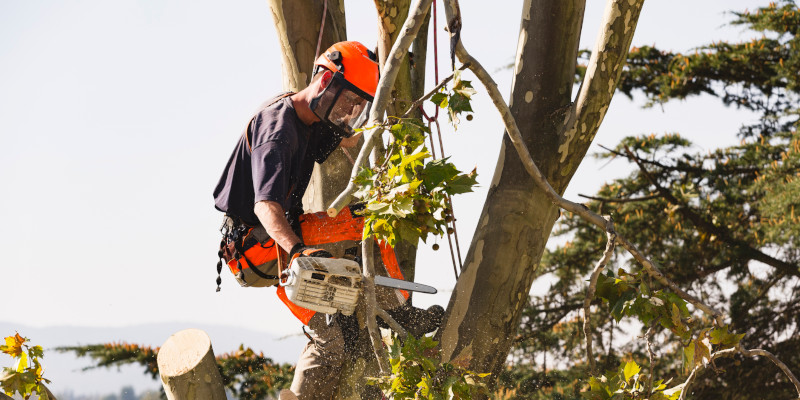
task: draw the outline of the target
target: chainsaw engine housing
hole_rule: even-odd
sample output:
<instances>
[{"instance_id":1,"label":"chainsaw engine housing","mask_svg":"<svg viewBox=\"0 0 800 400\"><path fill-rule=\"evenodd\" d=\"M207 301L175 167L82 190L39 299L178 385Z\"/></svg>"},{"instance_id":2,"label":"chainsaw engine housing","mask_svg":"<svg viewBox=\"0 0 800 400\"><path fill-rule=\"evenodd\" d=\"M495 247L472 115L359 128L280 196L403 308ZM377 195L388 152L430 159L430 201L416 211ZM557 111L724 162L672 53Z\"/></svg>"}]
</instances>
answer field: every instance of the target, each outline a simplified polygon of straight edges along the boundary
<instances>
[{"instance_id":1,"label":"chainsaw engine housing","mask_svg":"<svg viewBox=\"0 0 800 400\"><path fill-rule=\"evenodd\" d=\"M296 257L292 262L289 268L289 277L280 285L285 286L286 294L289 300L297 305L311 310L328 314L334 314L340 312L345 315L353 315L361 290L361 275L360 266L354 261L346 259L311 257Z\"/></svg>"}]
</instances>

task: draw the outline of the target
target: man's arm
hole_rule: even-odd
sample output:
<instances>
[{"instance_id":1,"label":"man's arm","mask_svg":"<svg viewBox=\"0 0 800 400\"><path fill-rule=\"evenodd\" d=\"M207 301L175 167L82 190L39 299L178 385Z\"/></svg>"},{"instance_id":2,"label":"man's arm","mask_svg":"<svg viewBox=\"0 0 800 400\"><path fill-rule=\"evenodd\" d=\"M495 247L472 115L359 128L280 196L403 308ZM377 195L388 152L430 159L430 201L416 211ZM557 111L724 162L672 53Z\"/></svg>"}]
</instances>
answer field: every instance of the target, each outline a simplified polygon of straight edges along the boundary
<instances>
[{"instance_id":1,"label":"man's arm","mask_svg":"<svg viewBox=\"0 0 800 400\"><path fill-rule=\"evenodd\" d=\"M282 207L279 203L271 201L258 201L254 207L254 212L272 239L282 248L289 253L296 244L301 243L301 241L293 231L286 218Z\"/></svg>"}]
</instances>

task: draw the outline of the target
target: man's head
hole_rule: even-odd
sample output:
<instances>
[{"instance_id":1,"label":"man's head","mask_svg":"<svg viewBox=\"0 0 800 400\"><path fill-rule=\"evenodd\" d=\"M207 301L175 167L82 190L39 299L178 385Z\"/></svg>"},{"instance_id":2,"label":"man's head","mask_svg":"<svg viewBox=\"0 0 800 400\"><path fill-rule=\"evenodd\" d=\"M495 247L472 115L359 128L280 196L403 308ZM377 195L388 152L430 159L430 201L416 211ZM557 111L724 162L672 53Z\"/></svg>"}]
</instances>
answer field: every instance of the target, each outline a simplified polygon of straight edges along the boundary
<instances>
[{"instance_id":1,"label":"man's head","mask_svg":"<svg viewBox=\"0 0 800 400\"><path fill-rule=\"evenodd\" d=\"M336 43L328 49L315 61L314 76L314 82L318 82L321 91L311 100L310 109L319 119L326 123L342 137L350 137L356 129L364 123L376 90L379 77L379 69L374 54L359 42L349 41Z\"/></svg>"}]
</instances>

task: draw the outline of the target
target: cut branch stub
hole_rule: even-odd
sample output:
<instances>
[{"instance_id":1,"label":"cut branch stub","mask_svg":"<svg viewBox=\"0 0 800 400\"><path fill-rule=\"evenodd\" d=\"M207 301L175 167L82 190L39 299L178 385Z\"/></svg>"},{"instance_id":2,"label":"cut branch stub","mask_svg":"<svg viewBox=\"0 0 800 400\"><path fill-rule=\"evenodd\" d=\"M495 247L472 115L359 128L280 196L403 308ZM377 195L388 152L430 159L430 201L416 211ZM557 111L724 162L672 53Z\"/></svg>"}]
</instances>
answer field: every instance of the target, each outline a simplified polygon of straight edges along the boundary
<instances>
[{"instance_id":1,"label":"cut branch stub","mask_svg":"<svg viewBox=\"0 0 800 400\"><path fill-rule=\"evenodd\" d=\"M216 362L210 340L206 333L198 329L185 329L170 336L160 349L157 356L157 363L163 387L169 400L192 400L196 399L219 400L226 400L224 386Z\"/></svg>"}]
</instances>

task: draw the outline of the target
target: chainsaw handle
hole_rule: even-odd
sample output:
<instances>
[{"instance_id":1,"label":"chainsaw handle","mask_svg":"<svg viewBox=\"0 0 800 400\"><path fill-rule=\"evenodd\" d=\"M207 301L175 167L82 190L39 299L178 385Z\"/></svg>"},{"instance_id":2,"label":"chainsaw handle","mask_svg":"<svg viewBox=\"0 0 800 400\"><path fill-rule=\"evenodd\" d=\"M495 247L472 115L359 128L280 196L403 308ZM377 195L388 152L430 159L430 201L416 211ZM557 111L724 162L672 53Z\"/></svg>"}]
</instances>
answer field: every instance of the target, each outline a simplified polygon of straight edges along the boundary
<instances>
[{"instance_id":1,"label":"chainsaw handle","mask_svg":"<svg viewBox=\"0 0 800 400\"><path fill-rule=\"evenodd\" d=\"M285 269L287 270L282 271L279 280L279 285L284 287L288 286L292 286L295 284L296 276L295 272L290 268Z\"/></svg>"}]
</instances>

